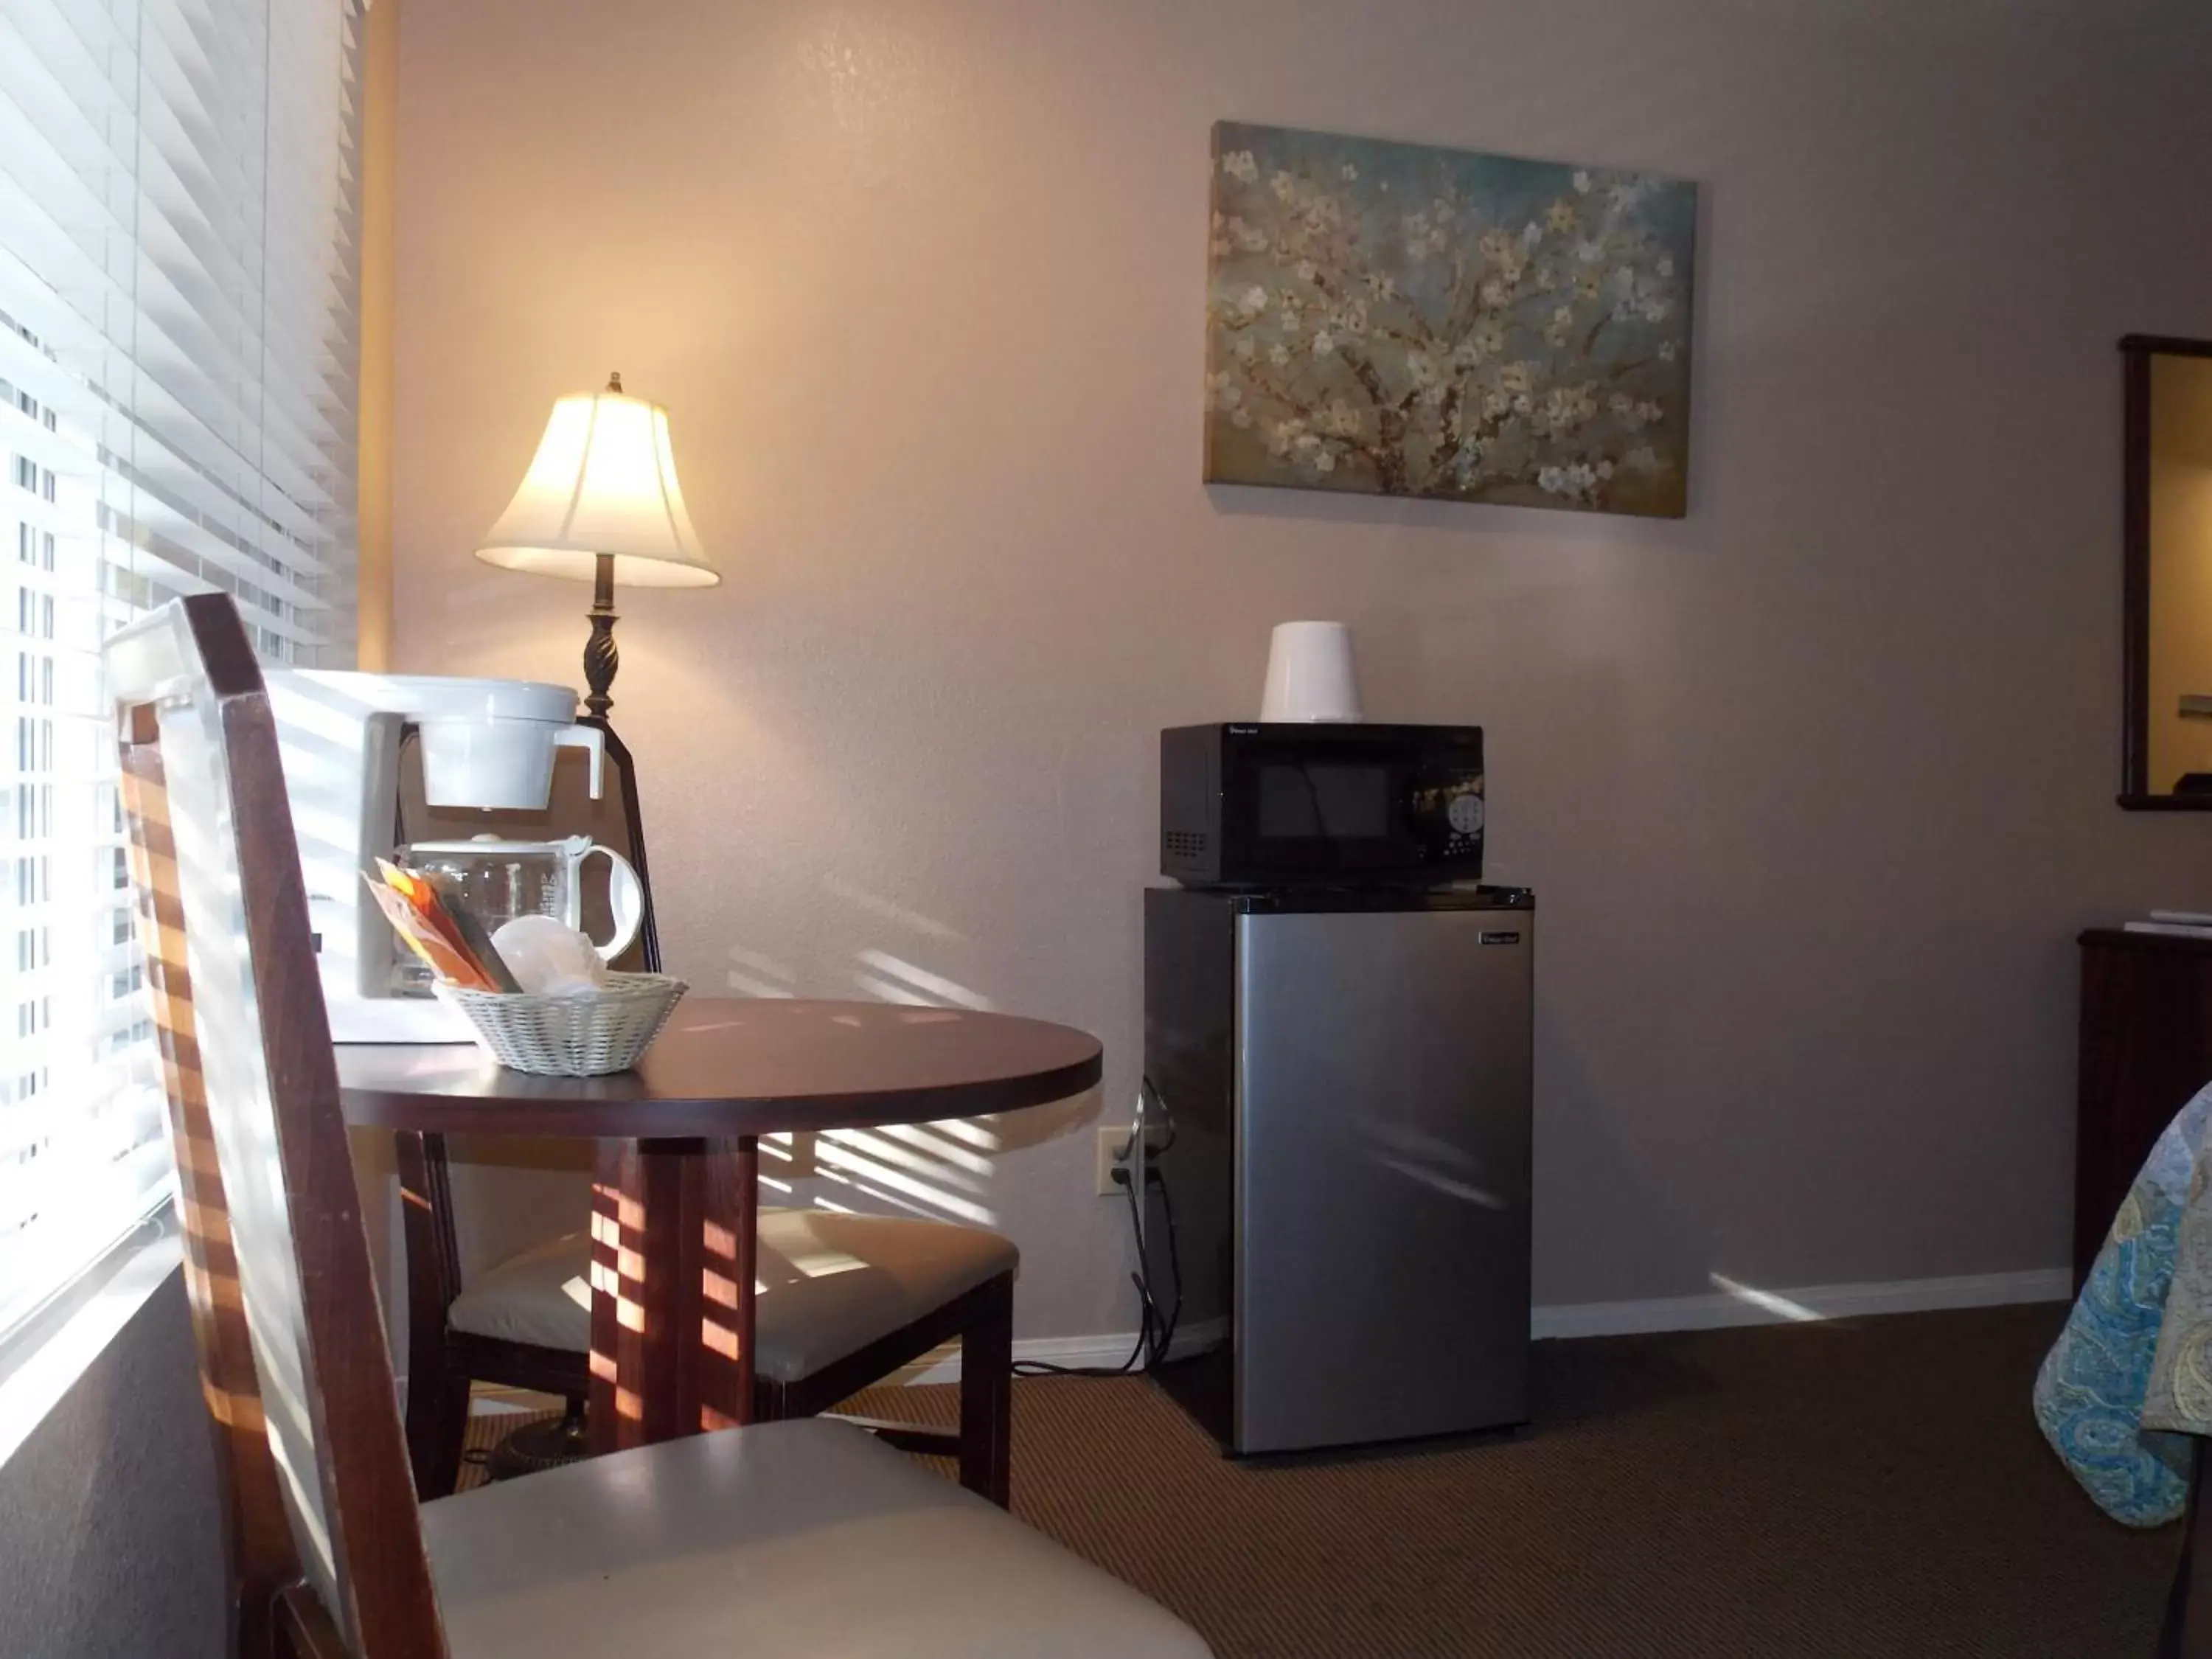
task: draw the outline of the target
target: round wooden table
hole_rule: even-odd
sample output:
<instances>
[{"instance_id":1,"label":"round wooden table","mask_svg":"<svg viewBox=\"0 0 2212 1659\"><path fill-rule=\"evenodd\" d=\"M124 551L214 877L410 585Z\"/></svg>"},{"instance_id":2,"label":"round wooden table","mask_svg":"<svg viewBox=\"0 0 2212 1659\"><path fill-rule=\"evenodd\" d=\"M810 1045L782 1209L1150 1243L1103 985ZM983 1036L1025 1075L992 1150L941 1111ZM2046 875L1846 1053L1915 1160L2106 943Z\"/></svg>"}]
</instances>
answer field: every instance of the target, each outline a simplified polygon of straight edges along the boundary
<instances>
[{"instance_id":1,"label":"round wooden table","mask_svg":"<svg viewBox=\"0 0 2212 1659\"><path fill-rule=\"evenodd\" d=\"M614 1449L744 1422L751 1413L758 1135L914 1122L1008 1112L1065 1099L1097 1083L1102 1048L1088 1034L1047 1022L952 1009L825 1000L686 999L635 1071L595 1079L539 1078L497 1067L471 1045L342 1044L336 1050L343 1108L349 1123L426 1133L574 1136L600 1142L592 1217L592 1431L595 1449Z\"/></svg>"}]
</instances>

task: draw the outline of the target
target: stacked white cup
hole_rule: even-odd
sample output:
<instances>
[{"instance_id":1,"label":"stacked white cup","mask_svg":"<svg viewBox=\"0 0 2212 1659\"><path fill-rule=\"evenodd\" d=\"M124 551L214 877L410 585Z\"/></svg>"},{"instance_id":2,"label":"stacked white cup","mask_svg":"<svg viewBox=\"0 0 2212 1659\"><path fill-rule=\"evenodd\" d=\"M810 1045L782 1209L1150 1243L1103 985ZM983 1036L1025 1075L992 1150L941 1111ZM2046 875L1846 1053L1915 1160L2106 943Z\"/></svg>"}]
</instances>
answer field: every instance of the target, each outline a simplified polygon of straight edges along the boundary
<instances>
[{"instance_id":1,"label":"stacked white cup","mask_svg":"<svg viewBox=\"0 0 2212 1659\"><path fill-rule=\"evenodd\" d=\"M1363 720L1349 628L1340 622L1296 621L1277 624L1273 631L1261 716L1262 722L1318 723L1356 723Z\"/></svg>"}]
</instances>

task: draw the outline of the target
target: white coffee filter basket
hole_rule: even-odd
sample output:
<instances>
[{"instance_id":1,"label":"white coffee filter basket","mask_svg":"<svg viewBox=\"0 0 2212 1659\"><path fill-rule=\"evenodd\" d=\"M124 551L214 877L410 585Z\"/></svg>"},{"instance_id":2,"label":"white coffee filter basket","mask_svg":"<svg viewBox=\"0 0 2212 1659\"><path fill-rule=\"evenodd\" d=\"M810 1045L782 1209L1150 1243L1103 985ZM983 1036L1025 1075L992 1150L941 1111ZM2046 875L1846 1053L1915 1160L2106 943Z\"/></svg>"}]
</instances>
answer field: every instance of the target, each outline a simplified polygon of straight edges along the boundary
<instances>
[{"instance_id":1,"label":"white coffee filter basket","mask_svg":"<svg viewBox=\"0 0 2212 1659\"><path fill-rule=\"evenodd\" d=\"M480 1048L501 1066L536 1076L591 1077L625 1071L637 1063L688 990L687 982L662 974L607 974L598 996L585 997L485 992L440 983L432 988L436 997L459 1010L470 1022Z\"/></svg>"}]
</instances>

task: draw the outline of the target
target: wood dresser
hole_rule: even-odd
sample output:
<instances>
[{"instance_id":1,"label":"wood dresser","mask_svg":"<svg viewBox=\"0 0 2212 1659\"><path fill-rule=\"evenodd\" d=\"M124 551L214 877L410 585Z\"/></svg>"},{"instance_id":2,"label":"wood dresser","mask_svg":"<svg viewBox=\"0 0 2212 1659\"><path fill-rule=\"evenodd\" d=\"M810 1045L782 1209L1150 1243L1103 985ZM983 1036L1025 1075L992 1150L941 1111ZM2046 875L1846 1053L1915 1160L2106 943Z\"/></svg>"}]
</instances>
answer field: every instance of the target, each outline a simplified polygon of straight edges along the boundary
<instances>
[{"instance_id":1,"label":"wood dresser","mask_svg":"<svg viewBox=\"0 0 2212 1659\"><path fill-rule=\"evenodd\" d=\"M2081 990L2073 1267L2077 1289L2104 1240L2112 1217L2157 1138L2180 1108L2212 1078L2212 940L2101 928L2081 933Z\"/></svg>"}]
</instances>

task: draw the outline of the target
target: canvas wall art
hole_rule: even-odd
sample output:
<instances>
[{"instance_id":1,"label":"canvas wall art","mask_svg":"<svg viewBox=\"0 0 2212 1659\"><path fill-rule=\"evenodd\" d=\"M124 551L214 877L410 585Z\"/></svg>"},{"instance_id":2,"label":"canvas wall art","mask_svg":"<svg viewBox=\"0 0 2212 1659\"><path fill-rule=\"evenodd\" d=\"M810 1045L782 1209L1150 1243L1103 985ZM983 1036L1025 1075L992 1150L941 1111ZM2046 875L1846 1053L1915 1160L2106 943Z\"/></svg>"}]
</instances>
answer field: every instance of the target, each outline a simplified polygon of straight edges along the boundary
<instances>
[{"instance_id":1,"label":"canvas wall art","mask_svg":"<svg viewBox=\"0 0 2212 1659\"><path fill-rule=\"evenodd\" d=\"M1211 481L1680 517L1686 507L1695 185L1649 175L1294 130L1224 123L1214 128L1210 249L1206 478Z\"/></svg>"}]
</instances>

